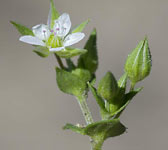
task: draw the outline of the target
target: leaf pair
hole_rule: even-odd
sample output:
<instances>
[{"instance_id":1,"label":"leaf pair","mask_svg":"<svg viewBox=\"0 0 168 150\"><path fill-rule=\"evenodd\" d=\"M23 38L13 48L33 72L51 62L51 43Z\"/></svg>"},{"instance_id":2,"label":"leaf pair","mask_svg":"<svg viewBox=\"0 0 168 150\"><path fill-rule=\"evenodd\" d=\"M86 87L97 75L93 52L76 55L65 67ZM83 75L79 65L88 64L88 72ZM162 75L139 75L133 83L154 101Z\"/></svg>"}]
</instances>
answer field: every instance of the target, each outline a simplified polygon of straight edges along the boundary
<instances>
[{"instance_id":1,"label":"leaf pair","mask_svg":"<svg viewBox=\"0 0 168 150\"><path fill-rule=\"evenodd\" d=\"M65 129L69 129L75 132L83 135L87 135L91 137L93 140L97 142L97 144L101 144L108 138L118 136L122 134L126 131L126 128L122 123L121 124L119 119L115 119L111 120L105 120L97 122L90 124L85 127L76 126L71 124L67 124L62 128Z\"/></svg>"}]
</instances>

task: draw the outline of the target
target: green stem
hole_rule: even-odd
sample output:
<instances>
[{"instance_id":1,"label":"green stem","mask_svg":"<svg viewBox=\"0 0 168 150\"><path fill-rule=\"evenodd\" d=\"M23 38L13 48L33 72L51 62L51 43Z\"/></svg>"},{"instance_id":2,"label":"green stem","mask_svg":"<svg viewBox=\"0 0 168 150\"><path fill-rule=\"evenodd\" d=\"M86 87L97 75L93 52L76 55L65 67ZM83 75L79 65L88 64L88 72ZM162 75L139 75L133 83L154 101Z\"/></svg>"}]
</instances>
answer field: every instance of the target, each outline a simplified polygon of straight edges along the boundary
<instances>
[{"instance_id":1,"label":"green stem","mask_svg":"<svg viewBox=\"0 0 168 150\"><path fill-rule=\"evenodd\" d=\"M91 150L102 150L102 146L104 141L103 139L96 140L96 138L93 138L91 142L92 148Z\"/></svg>"},{"instance_id":2,"label":"green stem","mask_svg":"<svg viewBox=\"0 0 168 150\"><path fill-rule=\"evenodd\" d=\"M90 124L94 122L90 111L86 102L86 96L82 95L83 96L78 96L77 99L82 112L84 117L87 124Z\"/></svg>"},{"instance_id":3,"label":"green stem","mask_svg":"<svg viewBox=\"0 0 168 150\"><path fill-rule=\"evenodd\" d=\"M60 67L60 68L65 69L65 68L60 57L55 53L54 54L55 56Z\"/></svg>"}]
</instances>

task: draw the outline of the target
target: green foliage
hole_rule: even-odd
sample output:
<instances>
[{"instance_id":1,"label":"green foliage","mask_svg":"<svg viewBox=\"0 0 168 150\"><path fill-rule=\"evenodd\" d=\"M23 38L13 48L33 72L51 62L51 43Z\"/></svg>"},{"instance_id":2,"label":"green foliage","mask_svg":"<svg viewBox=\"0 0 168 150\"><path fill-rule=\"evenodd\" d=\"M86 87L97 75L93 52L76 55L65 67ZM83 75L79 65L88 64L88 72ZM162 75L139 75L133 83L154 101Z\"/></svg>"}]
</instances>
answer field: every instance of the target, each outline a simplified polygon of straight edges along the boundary
<instances>
[{"instance_id":1,"label":"green foliage","mask_svg":"<svg viewBox=\"0 0 168 150\"><path fill-rule=\"evenodd\" d=\"M85 27L89 22L90 20L89 19L83 22L74 29L73 29L72 33L81 32L82 32Z\"/></svg>"},{"instance_id":2,"label":"green foliage","mask_svg":"<svg viewBox=\"0 0 168 150\"><path fill-rule=\"evenodd\" d=\"M21 35L32 35L33 36L34 35L32 31L32 30L25 26L17 23L13 21L10 21L10 22L18 31Z\"/></svg>"},{"instance_id":3,"label":"green foliage","mask_svg":"<svg viewBox=\"0 0 168 150\"><path fill-rule=\"evenodd\" d=\"M65 129L69 129L77 133L79 133L83 135L87 135L96 140L98 140L98 139L103 141L110 137L113 137L118 136L122 134L126 131L126 128L122 123L121 124L119 119L115 119L111 120L106 120L97 122L90 124L89 125L85 127L75 126L71 124L67 124L62 128Z\"/></svg>"},{"instance_id":4,"label":"green foliage","mask_svg":"<svg viewBox=\"0 0 168 150\"><path fill-rule=\"evenodd\" d=\"M134 84L139 81L143 80L146 76L148 76L151 70L151 56L150 52L147 38L143 39L145 40L140 41L138 45L137 46L128 57L126 61L125 67L125 71L127 74L132 83Z\"/></svg>"},{"instance_id":5,"label":"green foliage","mask_svg":"<svg viewBox=\"0 0 168 150\"><path fill-rule=\"evenodd\" d=\"M84 69L80 69L78 68L74 70L72 70L72 74L74 74L78 76L83 82L88 83L86 82L90 81L91 77L91 75L89 71Z\"/></svg>"},{"instance_id":6,"label":"green foliage","mask_svg":"<svg viewBox=\"0 0 168 150\"><path fill-rule=\"evenodd\" d=\"M38 55L42 57L48 57L50 54L49 49L45 47L39 46L35 46L35 49L32 51L34 52Z\"/></svg>"},{"instance_id":7,"label":"green foliage","mask_svg":"<svg viewBox=\"0 0 168 150\"><path fill-rule=\"evenodd\" d=\"M92 73L95 73L96 69L97 71L98 63L97 48L96 42L97 38L97 36L96 29L94 29L91 34L84 48L85 49L86 49L89 51L83 55L82 54L78 60L78 66L79 68L83 68L88 70Z\"/></svg>"},{"instance_id":8,"label":"green foliage","mask_svg":"<svg viewBox=\"0 0 168 150\"><path fill-rule=\"evenodd\" d=\"M58 20L59 14L55 7L53 0L50 0L50 8L49 17L50 25L51 29L52 29L54 25L54 22L57 18Z\"/></svg>"},{"instance_id":9,"label":"green foliage","mask_svg":"<svg viewBox=\"0 0 168 150\"><path fill-rule=\"evenodd\" d=\"M63 92L68 94L75 95L77 97L78 97L84 94L87 87L86 81L90 80L90 75L87 70L84 70L80 69L74 70L71 72L66 71L62 69L56 68L57 80L58 87L59 87L62 92L63 90Z\"/></svg>"},{"instance_id":10,"label":"green foliage","mask_svg":"<svg viewBox=\"0 0 168 150\"><path fill-rule=\"evenodd\" d=\"M110 103L113 103L115 99L118 94L119 90L117 83L117 82L114 76L111 72L107 72L105 76L101 79L98 85L98 93L99 95Z\"/></svg>"},{"instance_id":11,"label":"green foliage","mask_svg":"<svg viewBox=\"0 0 168 150\"><path fill-rule=\"evenodd\" d=\"M79 103L81 109L86 121L87 125L83 126L79 125L66 124L62 129L69 129L77 133L84 135L88 135L92 140L92 150L101 150L102 143L108 138L118 136L122 134L126 131L126 127L120 122L119 118L122 113L126 108L136 94L140 92L143 88L134 89L135 84L143 79L148 76L151 70L151 57L147 38L141 41L128 57L125 64L125 73L119 78L118 83L114 76L111 72L107 72L105 76L99 81L97 89L95 87L96 77L95 73L98 67L97 42L97 33L95 28L91 33L91 34L83 49L79 49L75 48L67 47L64 50L58 51L54 53L61 68L56 67L56 80L59 88L63 93L74 95L77 99ZM96 101L100 109L100 113L102 120L97 122L94 122L86 102L89 90L90 90ZM55 22L54 21L59 18L59 14L54 5L54 1L50 0L50 10L48 20L48 24L52 30ZM22 25L12 21L11 22L21 35L29 35L34 36L32 30ZM42 57L48 57L50 54L49 48L40 46L35 46L33 52ZM49 39L46 43L47 46L56 47L63 46L53 39L56 37L52 34ZM71 33L82 32L86 25L88 24L89 20L86 20L75 28ZM128 78L131 82L131 87L129 91L130 92L126 92ZM80 56L76 65L71 58L80 55ZM65 58L67 66L66 67L62 61L62 58ZM63 40L61 37L57 37L58 39Z\"/></svg>"},{"instance_id":12,"label":"green foliage","mask_svg":"<svg viewBox=\"0 0 168 150\"><path fill-rule=\"evenodd\" d=\"M56 52L55 53L59 56L63 58L70 58L76 56L85 54L87 51L86 49L80 49L76 48L66 47L65 50L63 50Z\"/></svg>"}]
</instances>

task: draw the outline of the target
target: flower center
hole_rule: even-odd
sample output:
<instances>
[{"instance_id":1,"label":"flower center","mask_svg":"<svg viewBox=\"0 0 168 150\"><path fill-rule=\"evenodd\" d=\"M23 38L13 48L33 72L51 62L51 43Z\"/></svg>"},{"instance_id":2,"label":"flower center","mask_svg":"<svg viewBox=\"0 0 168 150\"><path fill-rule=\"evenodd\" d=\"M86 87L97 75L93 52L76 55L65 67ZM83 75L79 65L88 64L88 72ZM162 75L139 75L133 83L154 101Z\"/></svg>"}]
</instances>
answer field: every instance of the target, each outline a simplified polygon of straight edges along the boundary
<instances>
[{"instance_id":1,"label":"flower center","mask_svg":"<svg viewBox=\"0 0 168 150\"><path fill-rule=\"evenodd\" d=\"M59 37L54 35L57 33L55 33L51 35L50 36L48 40L47 42L46 40L46 45L51 48L53 48L62 47L63 45L63 40Z\"/></svg>"}]
</instances>

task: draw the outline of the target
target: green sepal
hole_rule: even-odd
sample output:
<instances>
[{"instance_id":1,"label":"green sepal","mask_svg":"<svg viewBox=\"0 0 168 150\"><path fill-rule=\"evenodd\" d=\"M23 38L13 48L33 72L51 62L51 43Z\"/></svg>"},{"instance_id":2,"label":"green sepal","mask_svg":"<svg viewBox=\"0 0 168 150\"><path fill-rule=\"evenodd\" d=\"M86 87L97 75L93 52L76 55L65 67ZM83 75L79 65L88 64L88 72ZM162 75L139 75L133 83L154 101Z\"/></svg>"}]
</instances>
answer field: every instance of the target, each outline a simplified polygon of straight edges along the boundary
<instances>
[{"instance_id":1,"label":"green sepal","mask_svg":"<svg viewBox=\"0 0 168 150\"><path fill-rule=\"evenodd\" d=\"M42 58L47 57L50 55L50 52L48 48L46 47L39 46L35 46L35 49L32 51L34 52L41 57L44 57Z\"/></svg>"},{"instance_id":2,"label":"green sepal","mask_svg":"<svg viewBox=\"0 0 168 150\"><path fill-rule=\"evenodd\" d=\"M97 122L90 124L85 127L81 127L75 126L71 124L68 124L63 127L63 129L69 129L77 133L79 133L83 135L87 135L94 139L98 140L98 139L102 140L102 142L108 138L118 136L122 134L126 131L126 128L122 123L121 124L119 119L115 119L111 120L105 120Z\"/></svg>"},{"instance_id":3,"label":"green sepal","mask_svg":"<svg viewBox=\"0 0 168 150\"><path fill-rule=\"evenodd\" d=\"M83 95L87 86L86 82L83 81L79 76L80 75L77 75L71 72L69 72L59 68L56 68L56 78L59 89L63 92L68 94L75 95L77 97Z\"/></svg>"},{"instance_id":4,"label":"green sepal","mask_svg":"<svg viewBox=\"0 0 168 150\"><path fill-rule=\"evenodd\" d=\"M105 76L101 79L98 85L98 89L97 92L100 96L106 100L111 104L113 104L116 99L116 97L118 94L119 90L117 82L114 76L111 72L107 72Z\"/></svg>"},{"instance_id":5,"label":"green sepal","mask_svg":"<svg viewBox=\"0 0 168 150\"><path fill-rule=\"evenodd\" d=\"M72 30L72 33L82 32L85 27L89 22L90 20L89 19L83 22L79 25L76 27L74 27L76 28Z\"/></svg>"},{"instance_id":6,"label":"green sepal","mask_svg":"<svg viewBox=\"0 0 168 150\"><path fill-rule=\"evenodd\" d=\"M65 49L54 53L58 54L57 55L63 58L70 58L76 56L85 54L87 51L86 49L80 49L76 48L66 47Z\"/></svg>"},{"instance_id":7,"label":"green sepal","mask_svg":"<svg viewBox=\"0 0 168 150\"><path fill-rule=\"evenodd\" d=\"M143 39L145 40L140 41L136 48L132 51L130 55L128 55L128 57L126 61L125 67L125 71L127 74L132 83L133 84L137 83L137 82L142 80L149 75L149 74L151 70L151 56L150 52L147 38Z\"/></svg>"},{"instance_id":8,"label":"green sepal","mask_svg":"<svg viewBox=\"0 0 168 150\"><path fill-rule=\"evenodd\" d=\"M49 19L48 17L49 21L47 21L51 23L50 24L51 29L53 29L54 23L55 20L59 18L59 14L55 7L54 2L53 0L50 0L50 6Z\"/></svg>"},{"instance_id":9,"label":"green sepal","mask_svg":"<svg viewBox=\"0 0 168 150\"><path fill-rule=\"evenodd\" d=\"M10 21L10 22L18 31L21 35L30 35L34 36L33 32L32 31L32 30L25 26L21 24L19 24L13 21Z\"/></svg>"},{"instance_id":10,"label":"green sepal","mask_svg":"<svg viewBox=\"0 0 168 150\"><path fill-rule=\"evenodd\" d=\"M98 63L97 48L96 42L97 40L97 36L96 29L94 29L91 34L84 48L85 49L86 49L89 51L83 55L80 56L78 60L78 66L79 68L83 68L88 70L92 73L96 73L94 72L96 71L98 67Z\"/></svg>"}]
</instances>

